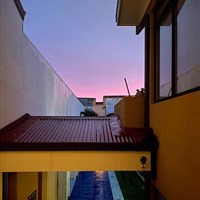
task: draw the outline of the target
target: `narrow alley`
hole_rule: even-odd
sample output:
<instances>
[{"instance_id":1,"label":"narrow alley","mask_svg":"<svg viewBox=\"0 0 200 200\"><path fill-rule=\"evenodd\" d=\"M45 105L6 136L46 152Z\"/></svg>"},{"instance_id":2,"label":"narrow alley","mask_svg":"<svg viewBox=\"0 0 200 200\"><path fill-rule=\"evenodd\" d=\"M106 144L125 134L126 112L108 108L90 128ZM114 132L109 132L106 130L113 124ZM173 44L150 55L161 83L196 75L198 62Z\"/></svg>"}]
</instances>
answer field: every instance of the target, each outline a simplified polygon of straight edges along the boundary
<instances>
[{"instance_id":1,"label":"narrow alley","mask_svg":"<svg viewBox=\"0 0 200 200\"><path fill-rule=\"evenodd\" d=\"M79 174L77 178L77 180L72 191L72 193L69 199L70 200L106 200L113 200L113 198L110 183L108 175L108 172L104 171L90 171L86 172L79 172Z\"/></svg>"}]
</instances>

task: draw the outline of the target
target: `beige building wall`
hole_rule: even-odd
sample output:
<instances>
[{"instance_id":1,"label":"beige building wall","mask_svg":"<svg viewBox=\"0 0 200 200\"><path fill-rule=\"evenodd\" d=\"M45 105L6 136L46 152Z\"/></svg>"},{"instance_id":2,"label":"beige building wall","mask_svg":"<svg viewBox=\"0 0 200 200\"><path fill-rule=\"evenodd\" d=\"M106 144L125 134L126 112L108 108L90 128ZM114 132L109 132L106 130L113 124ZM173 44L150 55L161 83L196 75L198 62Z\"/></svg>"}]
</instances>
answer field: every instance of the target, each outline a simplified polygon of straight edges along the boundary
<instances>
[{"instance_id":1,"label":"beige building wall","mask_svg":"<svg viewBox=\"0 0 200 200\"><path fill-rule=\"evenodd\" d=\"M80 111L84 110L82 105L67 85L63 82L50 65L30 41L23 32L23 22L15 5L13 0L1 0L0 3L0 128L26 113L33 115L80 115Z\"/></svg>"},{"instance_id":2,"label":"beige building wall","mask_svg":"<svg viewBox=\"0 0 200 200\"><path fill-rule=\"evenodd\" d=\"M103 102L105 106L105 115L112 114L114 113L114 108L117 103L123 98L126 96L103 96Z\"/></svg>"},{"instance_id":3,"label":"beige building wall","mask_svg":"<svg viewBox=\"0 0 200 200\"><path fill-rule=\"evenodd\" d=\"M94 102L93 105L93 111L97 113L99 117L100 116L105 116L105 105L104 105L102 101L102 103L96 102Z\"/></svg>"},{"instance_id":4,"label":"beige building wall","mask_svg":"<svg viewBox=\"0 0 200 200\"><path fill-rule=\"evenodd\" d=\"M58 199L60 200L64 200L68 199L68 198L70 194L70 172L58 172L58 183L57 181L58 185L57 187L58 189Z\"/></svg>"}]
</instances>

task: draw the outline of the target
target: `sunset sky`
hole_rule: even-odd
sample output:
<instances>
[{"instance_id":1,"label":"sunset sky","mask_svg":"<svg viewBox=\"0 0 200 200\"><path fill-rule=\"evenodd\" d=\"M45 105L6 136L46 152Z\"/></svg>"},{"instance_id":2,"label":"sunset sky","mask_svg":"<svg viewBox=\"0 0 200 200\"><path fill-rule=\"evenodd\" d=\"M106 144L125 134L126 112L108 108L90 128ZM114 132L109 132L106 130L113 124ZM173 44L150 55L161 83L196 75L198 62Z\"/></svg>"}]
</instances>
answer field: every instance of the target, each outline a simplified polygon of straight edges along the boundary
<instances>
[{"instance_id":1,"label":"sunset sky","mask_svg":"<svg viewBox=\"0 0 200 200\"><path fill-rule=\"evenodd\" d=\"M115 20L115 15L117 0L21 0L22 3L27 13L25 17L24 26L24 32L43 55L63 80L74 93L78 97L92 97L97 98L97 101L102 101L103 95L128 95L124 81L124 77L127 79L131 95L135 93L136 89L143 87L144 65L144 37L143 33L138 36L135 33L135 27L117 27Z\"/></svg>"}]
</instances>

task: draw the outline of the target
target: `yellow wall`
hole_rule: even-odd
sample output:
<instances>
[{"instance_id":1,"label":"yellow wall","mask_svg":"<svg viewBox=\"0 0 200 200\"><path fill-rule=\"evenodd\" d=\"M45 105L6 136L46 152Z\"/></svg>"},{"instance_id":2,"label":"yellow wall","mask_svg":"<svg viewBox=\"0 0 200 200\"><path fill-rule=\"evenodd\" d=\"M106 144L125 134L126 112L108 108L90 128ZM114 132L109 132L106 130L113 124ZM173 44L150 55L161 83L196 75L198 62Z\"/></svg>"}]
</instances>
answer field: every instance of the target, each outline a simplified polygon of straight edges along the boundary
<instances>
[{"instance_id":1,"label":"yellow wall","mask_svg":"<svg viewBox=\"0 0 200 200\"><path fill-rule=\"evenodd\" d=\"M115 107L115 114L119 115L119 116L124 127L129 128L143 128L144 126L144 96L138 96L134 97L128 96L129 97L124 97Z\"/></svg>"},{"instance_id":2,"label":"yellow wall","mask_svg":"<svg viewBox=\"0 0 200 200\"><path fill-rule=\"evenodd\" d=\"M51 171L80 171L78 170L87 171L94 170L107 171L125 170L130 171L128 170L136 171L147 170L147 171L151 170L150 165L150 152L146 151L84 151L59 151L41 152L37 151L25 152L21 151L13 152L0 152L0 172L13 172L11 171L21 172L25 171L27 172L38 171L42 172ZM140 160L141 156L146 156L147 158L146 169L141 168ZM27 166L27 159L30 162Z\"/></svg>"},{"instance_id":3,"label":"yellow wall","mask_svg":"<svg viewBox=\"0 0 200 200\"><path fill-rule=\"evenodd\" d=\"M42 200L47 200L47 172L43 172L42 175Z\"/></svg>"},{"instance_id":4,"label":"yellow wall","mask_svg":"<svg viewBox=\"0 0 200 200\"><path fill-rule=\"evenodd\" d=\"M42 200L57 200L57 172L43 172L42 175Z\"/></svg>"},{"instance_id":5,"label":"yellow wall","mask_svg":"<svg viewBox=\"0 0 200 200\"><path fill-rule=\"evenodd\" d=\"M2 192L2 188L3 190L2 186L3 188L2 183L2 173L0 171L0 200L2 200L2 194L3 196Z\"/></svg>"},{"instance_id":6,"label":"yellow wall","mask_svg":"<svg viewBox=\"0 0 200 200\"><path fill-rule=\"evenodd\" d=\"M33 173L29 173L23 172L21 173L17 173L17 200L22 200L26 199L36 190L38 195L38 174L37 172Z\"/></svg>"},{"instance_id":7,"label":"yellow wall","mask_svg":"<svg viewBox=\"0 0 200 200\"><path fill-rule=\"evenodd\" d=\"M157 173L158 177L156 184L161 191L167 199L171 200L175 200L179 199L184 200L195 199L199 199L200 195L199 184L200 186L200 151L199 147L200 135L200 92L195 92L186 95L162 102L155 104L151 105L150 115L151 126L158 137L159 143L160 143L158 153L158 169Z\"/></svg>"},{"instance_id":8,"label":"yellow wall","mask_svg":"<svg viewBox=\"0 0 200 200\"><path fill-rule=\"evenodd\" d=\"M158 138L159 146L157 156L157 180L155 181L155 185L164 196L169 200L193 200L199 199L200 195L199 184L200 186L200 152L199 148L200 134L200 92L198 91L168 100L153 104L154 92L154 35L153 14L151 14L151 19L150 50L150 80L151 84L150 97L151 101L150 108L150 124Z\"/></svg>"}]
</instances>

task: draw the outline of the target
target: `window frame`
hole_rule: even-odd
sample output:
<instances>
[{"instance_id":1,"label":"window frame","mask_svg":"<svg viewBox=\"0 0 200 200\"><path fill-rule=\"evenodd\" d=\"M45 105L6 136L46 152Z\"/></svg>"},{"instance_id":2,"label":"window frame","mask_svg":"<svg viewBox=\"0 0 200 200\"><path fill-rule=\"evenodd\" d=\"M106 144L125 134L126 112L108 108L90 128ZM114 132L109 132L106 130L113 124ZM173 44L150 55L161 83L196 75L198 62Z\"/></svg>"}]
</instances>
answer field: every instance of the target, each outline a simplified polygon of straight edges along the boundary
<instances>
[{"instance_id":1,"label":"window frame","mask_svg":"<svg viewBox=\"0 0 200 200\"><path fill-rule=\"evenodd\" d=\"M193 92L200 90L200 86L199 86L180 92L177 91L177 49L177 38L177 28L178 28L177 24L178 12L182 9L178 10L177 11L177 7L179 0L168 0L166 1L160 0L155 9L154 16L154 47L155 45L154 52L155 67L154 70L154 103L167 100ZM171 37L172 41L171 48L172 46L171 53L172 53L171 58L171 95L166 97L160 97L160 45L160 22L162 18L166 15L166 13L170 11L171 9L172 15L172 28L171 33L172 33Z\"/></svg>"}]
</instances>

